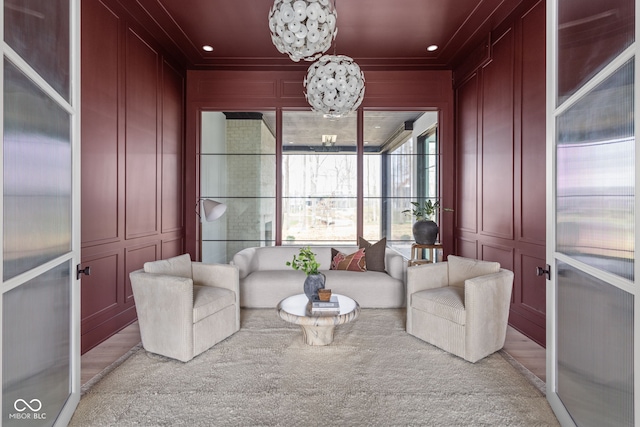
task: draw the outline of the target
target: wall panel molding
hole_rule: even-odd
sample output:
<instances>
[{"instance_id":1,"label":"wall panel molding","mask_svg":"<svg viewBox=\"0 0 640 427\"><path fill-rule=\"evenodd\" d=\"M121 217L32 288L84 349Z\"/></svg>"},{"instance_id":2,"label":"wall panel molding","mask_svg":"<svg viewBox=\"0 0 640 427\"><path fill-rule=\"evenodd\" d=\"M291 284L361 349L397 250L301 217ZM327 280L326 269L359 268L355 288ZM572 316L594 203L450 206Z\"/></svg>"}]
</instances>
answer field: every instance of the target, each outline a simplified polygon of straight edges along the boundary
<instances>
[{"instance_id":1,"label":"wall panel molding","mask_svg":"<svg viewBox=\"0 0 640 427\"><path fill-rule=\"evenodd\" d=\"M545 107L545 31L545 3L540 1L523 10L519 10L499 26L489 38L493 41L490 60L479 66L474 63L462 64L454 72L455 76L469 75L455 87L457 133L456 137L457 195L455 239L456 254L501 262L501 267L513 270L515 275L509 324L542 345L545 344L546 315L543 308L546 297L546 288L535 274L535 266L544 265L546 235L545 202L546 198ZM474 137L474 126L479 130Z\"/></svg>"},{"instance_id":2,"label":"wall panel molding","mask_svg":"<svg viewBox=\"0 0 640 427\"><path fill-rule=\"evenodd\" d=\"M117 0L83 0L82 7L82 179L82 265L92 267L92 275L82 280L82 296L81 353L86 352L135 320L136 312L128 274L148 261L159 259L162 252L176 254L184 251L184 117L185 75L173 60L143 28L129 18Z\"/></svg>"}]
</instances>

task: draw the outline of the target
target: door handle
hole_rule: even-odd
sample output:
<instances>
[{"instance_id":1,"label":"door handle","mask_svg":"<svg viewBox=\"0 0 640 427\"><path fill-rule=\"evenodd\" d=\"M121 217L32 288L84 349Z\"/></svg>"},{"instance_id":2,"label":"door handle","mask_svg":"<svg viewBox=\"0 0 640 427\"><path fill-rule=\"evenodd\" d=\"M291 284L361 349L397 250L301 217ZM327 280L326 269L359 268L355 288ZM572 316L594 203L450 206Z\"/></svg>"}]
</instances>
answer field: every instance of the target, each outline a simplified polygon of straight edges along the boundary
<instances>
[{"instance_id":1,"label":"door handle","mask_svg":"<svg viewBox=\"0 0 640 427\"><path fill-rule=\"evenodd\" d=\"M79 263L77 266L76 274L77 280L79 280L81 274L87 275L87 276L91 274L91 271L90 266L88 266L82 269L80 268L81 266Z\"/></svg>"},{"instance_id":2,"label":"door handle","mask_svg":"<svg viewBox=\"0 0 640 427\"><path fill-rule=\"evenodd\" d=\"M537 276L541 276L545 275L547 280L551 280L551 266L547 263L544 268L542 267L536 267L536 274Z\"/></svg>"}]
</instances>

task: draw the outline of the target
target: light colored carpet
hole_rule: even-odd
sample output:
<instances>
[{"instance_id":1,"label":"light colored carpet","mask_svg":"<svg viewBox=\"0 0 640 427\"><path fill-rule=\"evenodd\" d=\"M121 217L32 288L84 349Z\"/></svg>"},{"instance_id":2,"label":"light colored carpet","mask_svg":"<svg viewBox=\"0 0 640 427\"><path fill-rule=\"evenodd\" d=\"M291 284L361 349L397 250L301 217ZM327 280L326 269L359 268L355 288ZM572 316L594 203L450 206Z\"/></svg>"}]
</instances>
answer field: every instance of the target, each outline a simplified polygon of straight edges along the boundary
<instances>
[{"instance_id":1,"label":"light colored carpet","mask_svg":"<svg viewBox=\"0 0 640 427\"><path fill-rule=\"evenodd\" d=\"M559 426L542 392L498 352L473 365L407 334L404 329L405 310L387 310L363 309L357 321L337 327L333 344L321 348L303 344L300 329L281 320L274 310L242 310L242 326L239 332L186 364L139 350L94 385L83 396L69 426L312 426L316 425L367 426Z\"/></svg>"}]
</instances>

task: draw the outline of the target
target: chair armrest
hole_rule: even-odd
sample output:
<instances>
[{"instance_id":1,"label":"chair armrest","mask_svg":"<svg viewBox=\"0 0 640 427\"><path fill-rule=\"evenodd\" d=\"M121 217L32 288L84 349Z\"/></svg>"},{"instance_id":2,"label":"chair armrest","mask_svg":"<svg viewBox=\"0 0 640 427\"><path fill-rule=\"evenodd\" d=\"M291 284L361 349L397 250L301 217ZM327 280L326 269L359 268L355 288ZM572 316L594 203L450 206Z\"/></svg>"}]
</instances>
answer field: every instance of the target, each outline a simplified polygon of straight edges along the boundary
<instances>
[{"instance_id":1,"label":"chair armrest","mask_svg":"<svg viewBox=\"0 0 640 427\"><path fill-rule=\"evenodd\" d=\"M142 341L147 350L179 359L185 361L193 357L193 283L192 279L153 273L146 273L141 270L130 273L130 277L135 300Z\"/></svg>"},{"instance_id":2,"label":"chair armrest","mask_svg":"<svg viewBox=\"0 0 640 427\"><path fill-rule=\"evenodd\" d=\"M434 263L417 265L407 268L407 297L416 292L428 289L440 288L441 287L448 286L448 265L445 261L440 263Z\"/></svg>"},{"instance_id":3,"label":"chair armrest","mask_svg":"<svg viewBox=\"0 0 640 427\"><path fill-rule=\"evenodd\" d=\"M500 349L504 343L508 319L513 285L514 273L508 270L502 269L496 273L465 280L466 335L468 340L476 340L473 346L469 343L468 348L477 348L493 345Z\"/></svg>"},{"instance_id":4,"label":"chair armrest","mask_svg":"<svg viewBox=\"0 0 640 427\"><path fill-rule=\"evenodd\" d=\"M255 246L250 248L246 248L240 251L234 255L230 263L238 268L239 274L239 278L244 278L248 275L253 271L252 265L252 261L255 255L256 250Z\"/></svg>"},{"instance_id":5,"label":"chair armrest","mask_svg":"<svg viewBox=\"0 0 640 427\"><path fill-rule=\"evenodd\" d=\"M194 284L198 285L225 288L235 292L237 296L239 293L239 270L235 265L221 264L210 264L198 262L192 262L192 271Z\"/></svg>"}]
</instances>

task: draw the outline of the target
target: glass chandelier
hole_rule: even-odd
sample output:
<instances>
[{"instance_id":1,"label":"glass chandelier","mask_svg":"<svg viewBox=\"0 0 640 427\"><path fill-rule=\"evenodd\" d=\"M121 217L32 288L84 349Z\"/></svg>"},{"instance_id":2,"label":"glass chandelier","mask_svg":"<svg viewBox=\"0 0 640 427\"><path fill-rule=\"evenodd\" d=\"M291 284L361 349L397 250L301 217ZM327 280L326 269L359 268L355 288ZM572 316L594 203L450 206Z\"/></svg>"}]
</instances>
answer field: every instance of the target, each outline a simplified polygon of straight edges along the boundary
<instances>
[{"instance_id":1,"label":"glass chandelier","mask_svg":"<svg viewBox=\"0 0 640 427\"><path fill-rule=\"evenodd\" d=\"M305 96L314 111L321 112L327 117L341 117L358 108L364 98L365 81L364 74L352 58L342 55L324 55L310 66L303 82L305 90Z\"/></svg>"},{"instance_id":2,"label":"glass chandelier","mask_svg":"<svg viewBox=\"0 0 640 427\"><path fill-rule=\"evenodd\" d=\"M337 18L337 12L330 0L275 0L269 14L269 26L273 43L280 52L288 54L293 61L297 62L303 59L309 61L315 60L328 50L337 34L336 22Z\"/></svg>"}]
</instances>

